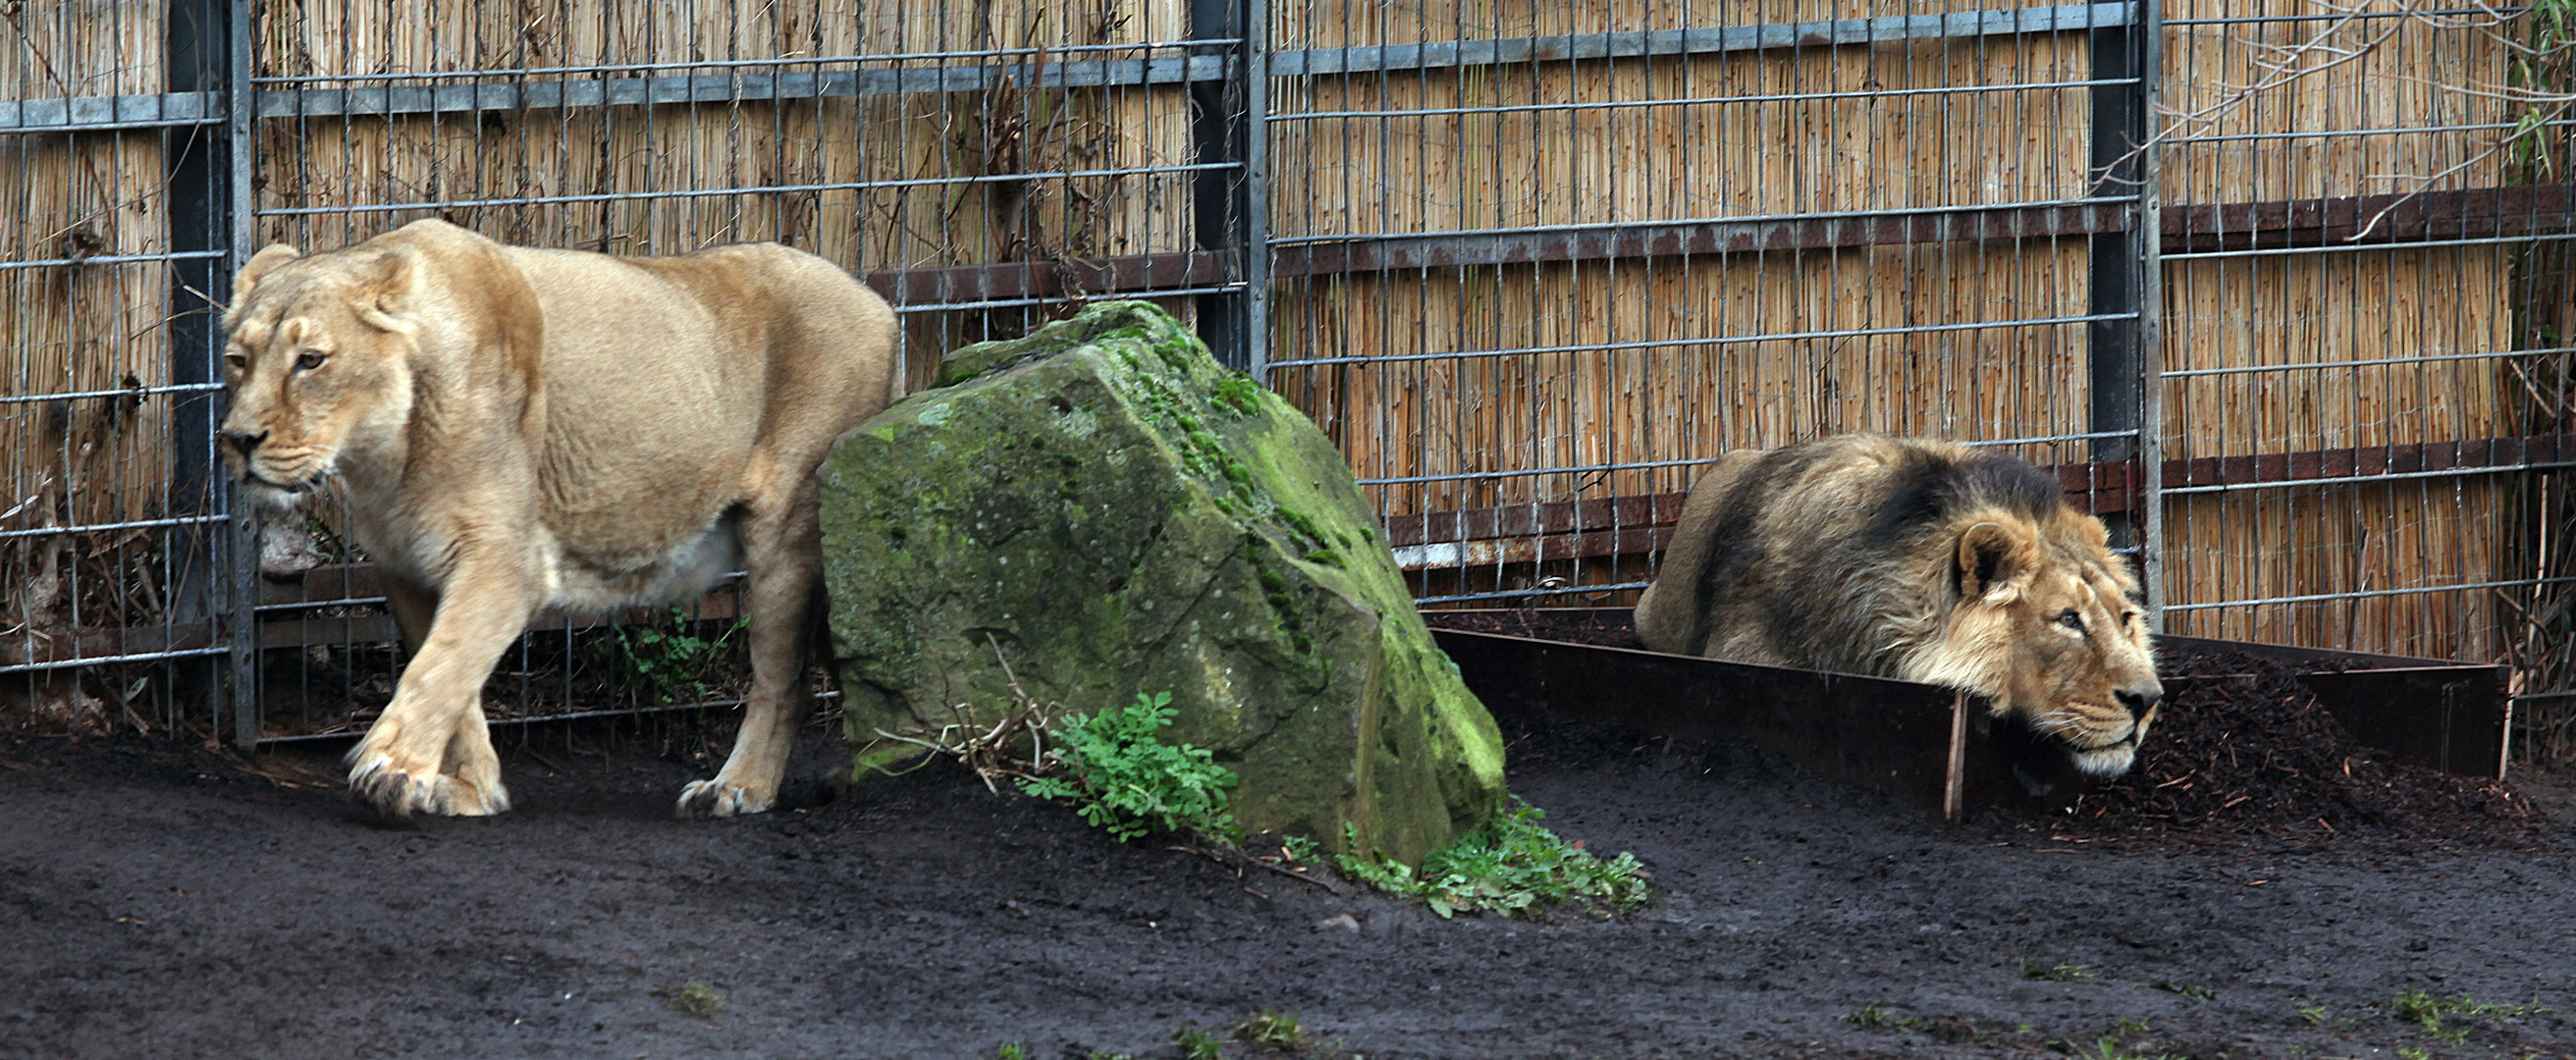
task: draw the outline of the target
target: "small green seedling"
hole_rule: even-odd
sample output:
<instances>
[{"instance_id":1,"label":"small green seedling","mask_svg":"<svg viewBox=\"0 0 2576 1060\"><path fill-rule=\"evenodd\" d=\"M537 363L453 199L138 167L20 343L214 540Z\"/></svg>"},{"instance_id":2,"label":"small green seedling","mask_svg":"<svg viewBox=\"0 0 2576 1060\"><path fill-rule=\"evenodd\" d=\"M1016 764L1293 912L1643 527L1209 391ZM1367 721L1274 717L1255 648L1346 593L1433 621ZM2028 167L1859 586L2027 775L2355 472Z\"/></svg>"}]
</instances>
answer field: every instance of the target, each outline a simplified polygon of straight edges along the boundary
<instances>
[{"instance_id":1,"label":"small green seedling","mask_svg":"<svg viewBox=\"0 0 2576 1060\"><path fill-rule=\"evenodd\" d=\"M711 1019L724 1009L726 1002L722 994L704 982L693 980L671 991L666 998L670 1006L681 1013L702 1019Z\"/></svg>"},{"instance_id":2,"label":"small green seedling","mask_svg":"<svg viewBox=\"0 0 2576 1060\"><path fill-rule=\"evenodd\" d=\"M1022 1044L1017 1042L1005 1042L1000 1045L997 1051L996 1060L1027 1060L1025 1050Z\"/></svg>"},{"instance_id":3,"label":"small green seedling","mask_svg":"<svg viewBox=\"0 0 2576 1060\"><path fill-rule=\"evenodd\" d=\"M1174 1044L1180 1049L1185 1060L1222 1060L1221 1052L1223 1041L1221 1037L1202 1031L1184 1024L1176 1028L1173 1035Z\"/></svg>"},{"instance_id":4,"label":"small green seedling","mask_svg":"<svg viewBox=\"0 0 2576 1060\"><path fill-rule=\"evenodd\" d=\"M1239 1023L1235 1031L1235 1039L1260 1048L1282 1051L1302 1050L1308 1046L1295 1016L1266 1010Z\"/></svg>"},{"instance_id":5,"label":"small green seedling","mask_svg":"<svg viewBox=\"0 0 2576 1060\"><path fill-rule=\"evenodd\" d=\"M2064 963L2049 965L2025 958L2022 963L2023 978L2033 980L2075 983L2088 983L2097 982L2098 978L2089 966Z\"/></svg>"},{"instance_id":6,"label":"small green seedling","mask_svg":"<svg viewBox=\"0 0 2576 1060\"><path fill-rule=\"evenodd\" d=\"M1844 1016L1842 1020L1863 1028L1876 1029L1900 1027L1912 1021L1894 1015L1888 1003L1882 1001L1869 1004Z\"/></svg>"}]
</instances>

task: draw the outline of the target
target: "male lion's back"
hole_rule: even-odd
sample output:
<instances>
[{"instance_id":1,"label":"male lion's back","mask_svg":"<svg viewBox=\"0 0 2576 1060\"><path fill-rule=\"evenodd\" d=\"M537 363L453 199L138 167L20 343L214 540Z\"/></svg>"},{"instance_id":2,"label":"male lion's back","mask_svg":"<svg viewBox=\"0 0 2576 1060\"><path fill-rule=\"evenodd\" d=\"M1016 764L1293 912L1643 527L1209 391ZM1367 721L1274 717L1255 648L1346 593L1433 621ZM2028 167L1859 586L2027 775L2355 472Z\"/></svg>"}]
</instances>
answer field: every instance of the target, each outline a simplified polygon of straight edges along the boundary
<instances>
[{"instance_id":1,"label":"male lion's back","mask_svg":"<svg viewBox=\"0 0 2576 1060\"><path fill-rule=\"evenodd\" d=\"M1917 510L1932 493L1923 488L1974 459L1971 451L1954 443L1852 433L1770 450L1731 452L1694 485L1662 567L1637 608L1637 629L1648 649L1775 665L1795 665L1866 673L1885 672L1890 662L1879 649L1889 593L1913 578L1936 577L1947 557L1924 557L1913 533L1934 513Z\"/></svg>"}]
</instances>

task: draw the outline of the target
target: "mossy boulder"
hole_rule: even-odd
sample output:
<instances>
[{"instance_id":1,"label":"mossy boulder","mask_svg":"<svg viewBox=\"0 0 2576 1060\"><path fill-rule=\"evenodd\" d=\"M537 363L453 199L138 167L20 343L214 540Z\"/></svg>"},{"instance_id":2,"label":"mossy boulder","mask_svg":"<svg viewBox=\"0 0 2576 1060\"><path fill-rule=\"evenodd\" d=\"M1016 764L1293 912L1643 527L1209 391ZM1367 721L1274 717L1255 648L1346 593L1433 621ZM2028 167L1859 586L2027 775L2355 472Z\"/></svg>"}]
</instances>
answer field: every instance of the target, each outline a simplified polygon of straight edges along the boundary
<instances>
[{"instance_id":1,"label":"mossy boulder","mask_svg":"<svg viewBox=\"0 0 2576 1060\"><path fill-rule=\"evenodd\" d=\"M1313 836L1338 850L1349 822L1365 844L1408 862L1483 822L1504 792L1500 735L1425 628L1341 454L1299 411L1245 377L1221 369L1195 335L1149 303L1106 302L1019 340L966 347L943 361L942 386L912 396L862 425L826 466L823 515L831 624L858 770L885 766L919 749L876 735L937 733L967 703L988 720L1011 700L1009 669L1029 698L1081 714L1126 705L1140 692L1169 692L1180 716L1165 737L1209 748L1239 775L1234 818L1244 829Z\"/></svg>"}]
</instances>

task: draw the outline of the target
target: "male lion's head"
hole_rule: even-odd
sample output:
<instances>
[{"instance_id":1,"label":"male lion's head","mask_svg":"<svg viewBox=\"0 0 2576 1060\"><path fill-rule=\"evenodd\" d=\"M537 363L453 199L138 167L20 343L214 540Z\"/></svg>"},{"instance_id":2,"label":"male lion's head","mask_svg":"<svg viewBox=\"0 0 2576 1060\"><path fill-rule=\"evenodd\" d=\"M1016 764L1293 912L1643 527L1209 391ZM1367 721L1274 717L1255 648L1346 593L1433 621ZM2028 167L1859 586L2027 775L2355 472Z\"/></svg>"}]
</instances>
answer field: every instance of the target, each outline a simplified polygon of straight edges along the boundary
<instances>
[{"instance_id":1,"label":"male lion's head","mask_svg":"<svg viewBox=\"0 0 2576 1060\"><path fill-rule=\"evenodd\" d=\"M293 247L275 244L260 251L239 271L226 315L228 334L223 375L229 406L221 428L225 458L235 478L262 502L284 508L343 468L343 459L398 439L411 414L412 384L409 356L417 337L417 326L402 314L415 281L412 258L402 250L362 246L303 258Z\"/></svg>"},{"instance_id":2,"label":"male lion's head","mask_svg":"<svg viewBox=\"0 0 2576 1060\"><path fill-rule=\"evenodd\" d=\"M2118 776L2129 768L2164 693L2154 669L2151 641L2137 597L2140 588L2125 562L2108 550L2105 529L2098 519L2063 507L2039 518L1990 508L1951 521L1953 608L1930 659L1935 681L1984 694L1999 714L2013 716L2068 748L2081 771L2100 777Z\"/></svg>"}]
</instances>

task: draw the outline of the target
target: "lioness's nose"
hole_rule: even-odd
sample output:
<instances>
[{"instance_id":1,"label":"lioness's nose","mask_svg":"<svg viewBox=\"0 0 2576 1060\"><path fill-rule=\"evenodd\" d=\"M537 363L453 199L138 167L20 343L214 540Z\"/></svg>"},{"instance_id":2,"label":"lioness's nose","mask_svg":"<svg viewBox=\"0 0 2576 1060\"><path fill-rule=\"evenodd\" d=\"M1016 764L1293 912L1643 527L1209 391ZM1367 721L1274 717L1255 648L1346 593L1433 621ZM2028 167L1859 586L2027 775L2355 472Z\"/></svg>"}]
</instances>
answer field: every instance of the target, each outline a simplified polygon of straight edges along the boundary
<instances>
[{"instance_id":1,"label":"lioness's nose","mask_svg":"<svg viewBox=\"0 0 2576 1060\"><path fill-rule=\"evenodd\" d=\"M255 433L244 431L224 432L227 439L243 456L250 456L265 440L271 432L263 431Z\"/></svg>"},{"instance_id":2,"label":"lioness's nose","mask_svg":"<svg viewBox=\"0 0 2576 1060\"><path fill-rule=\"evenodd\" d=\"M2119 690L2115 696L2123 706L2127 708L2134 718L2143 718L2161 699L2162 691L2160 686L2152 686L2145 689Z\"/></svg>"}]
</instances>

